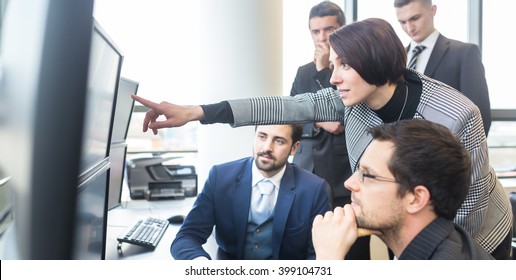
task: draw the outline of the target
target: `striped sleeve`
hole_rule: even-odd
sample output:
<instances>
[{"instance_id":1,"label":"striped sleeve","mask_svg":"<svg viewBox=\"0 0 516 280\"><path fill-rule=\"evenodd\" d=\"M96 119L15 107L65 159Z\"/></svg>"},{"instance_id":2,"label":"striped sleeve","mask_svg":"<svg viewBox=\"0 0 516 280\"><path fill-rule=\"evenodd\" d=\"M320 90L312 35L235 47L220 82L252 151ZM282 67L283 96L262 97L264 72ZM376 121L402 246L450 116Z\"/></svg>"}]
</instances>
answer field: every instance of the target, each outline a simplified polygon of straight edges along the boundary
<instances>
[{"instance_id":1,"label":"striped sleeve","mask_svg":"<svg viewBox=\"0 0 516 280\"><path fill-rule=\"evenodd\" d=\"M343 121L344 107L337 92L331 88L327 88L314 93L306 93L293 96L272 96L258 97L247 99L233 100L229 101L234 117L234 122L233 126L237 127L239 126L269 124L295 123L327 121Z\"/></svg>"}]
</instances>

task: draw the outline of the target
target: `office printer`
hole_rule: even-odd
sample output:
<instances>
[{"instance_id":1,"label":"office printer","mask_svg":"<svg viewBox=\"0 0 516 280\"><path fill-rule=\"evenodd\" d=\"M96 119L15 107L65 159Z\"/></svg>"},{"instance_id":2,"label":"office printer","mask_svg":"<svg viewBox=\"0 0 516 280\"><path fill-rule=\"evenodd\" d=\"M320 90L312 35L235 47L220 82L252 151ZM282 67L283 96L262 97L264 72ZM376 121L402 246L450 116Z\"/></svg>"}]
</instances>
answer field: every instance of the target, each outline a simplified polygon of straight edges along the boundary
<instances>
[{"instance_id":1,"label":"office printer","mask_svg":"<svg viewBox=\"0 0 516 280\"><path fill-rule=\"evenodd\" d=\"M133 199L146 199L150 200L157 199L172 199L197 196L197 175L194 166L174 165L168 165L163 163L169 160L174 159L174 157L152 157L148 158L137 158L128 160L128 183L130 191L130 197Z\"/></svg>"}]
</instances>

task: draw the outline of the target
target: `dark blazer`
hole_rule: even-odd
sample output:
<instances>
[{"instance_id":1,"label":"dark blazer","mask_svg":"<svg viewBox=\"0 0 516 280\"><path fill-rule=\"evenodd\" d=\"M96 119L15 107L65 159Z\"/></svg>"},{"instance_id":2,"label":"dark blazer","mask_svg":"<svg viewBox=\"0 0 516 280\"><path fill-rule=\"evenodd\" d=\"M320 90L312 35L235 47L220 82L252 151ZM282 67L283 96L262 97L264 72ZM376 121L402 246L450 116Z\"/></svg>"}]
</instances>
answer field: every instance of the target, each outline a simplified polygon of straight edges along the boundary
<instances>
[{"instance_id":1,"label":"dark blazer","mask_svg":"<svg viewBox=\"0 0 516 280\"><path fill-rule=\"evenodd\" d=\"M185 219L183 224L171 246L171 253L175 259L192 259L199 256L212 257L201 247L212 233L215 225L215 235L219 250L223 252L222 256L238 259L242 259L244 255L245 239L251 198L252 170L253 158L250 157L212 167L203 189L197 198L192 209ZM315 254L312 243L311 230L313 220L317 214L323 214L331 209L326 184L324 180L294 165L288 163L282 179L274 212L272 244L273 250L273 259L315 259Z\"/></svg>"},{"instance_id":2,"label":"dark blazer","mask_svg":"<svg viewBox=\"0 0 516 280\"><path fill-rule=\"evenodd\" d=\"M489 94L485 74L485 70L482 61L480 49L477 45L450 39L440 34L433 49L426 67L424 73L427 76L443 82L453 87L461 92L471 100L480 110L484 126L485 133L487 136L491 125L491 111Z\"/></svg>"},{"instance_id":3,"label":"dark blazer","mask_svg":"<svg viewBox=\"0 0 516 280\"><path fill-rule=\"evenodd\" d=\"M350 199L350 191L343 186L345 180L351 176L351 168L349 163L346 145L345 134L334 135L321 129L314 132L314 122L304 123L303 135L300 146L293 158L293 162L306 170L312 172L328 181L332 188L332 194L335 204L342 206L342 198ZM291 96L309 92L317 92L323 88L332 87L329 81L332 73L330 69L317 70L314 61L299 67L291 90Z\"/></svg>"},{"instance_id":4,"label":"dark blazer","mask_svg":"<svg viewBox=\"0 0 516 280\"><path fill-rule=\"evenodd\" d=\"M451 221L444 218L439 217L422 230L409 244L403 251L398 260L494 260L494 258L474 239L462 228Z\"/></svg>"}]
</instances>

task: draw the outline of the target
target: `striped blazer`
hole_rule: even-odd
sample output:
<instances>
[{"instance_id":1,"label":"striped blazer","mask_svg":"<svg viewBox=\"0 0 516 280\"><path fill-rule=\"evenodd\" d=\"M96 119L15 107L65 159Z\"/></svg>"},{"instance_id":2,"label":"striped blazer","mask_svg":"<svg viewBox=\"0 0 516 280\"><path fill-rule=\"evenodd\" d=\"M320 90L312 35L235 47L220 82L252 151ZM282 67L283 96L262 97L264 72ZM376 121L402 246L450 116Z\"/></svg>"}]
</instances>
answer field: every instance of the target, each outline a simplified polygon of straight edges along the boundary
<instances>
[{"instance_id":1,"label":"striped blazer","mask_svg":"<svg viewBox=\"0 0 516 280\"><path fill-rule=\"evenodd\" d=\"M411 70L406 70L405 77L408 83L422 83L422 91L420 101L415 114L414 119L425 119L446 126L460 138L466 149L470 152L472 161L472 182L469 193L458 211L455 222L471 234L490 254L509 233L512 225L512 214L509 200L493 169L489 163L487 143L479 108L458 91L443 83ZM346 139L351 168L355 171L357 163L368 144L372 141L372 137L366 133L367 128L381 124L382 120L369 108L364 104L360 104L350 107L345 107L340 99L338 92L333 89L329 88L320 91L316 94L309 93L295 96L270 96L228 101L231 107L234 118L233 127L248 125L314 121L340 121L344 124L346 131Z\"/></svg>"}]
</instances>

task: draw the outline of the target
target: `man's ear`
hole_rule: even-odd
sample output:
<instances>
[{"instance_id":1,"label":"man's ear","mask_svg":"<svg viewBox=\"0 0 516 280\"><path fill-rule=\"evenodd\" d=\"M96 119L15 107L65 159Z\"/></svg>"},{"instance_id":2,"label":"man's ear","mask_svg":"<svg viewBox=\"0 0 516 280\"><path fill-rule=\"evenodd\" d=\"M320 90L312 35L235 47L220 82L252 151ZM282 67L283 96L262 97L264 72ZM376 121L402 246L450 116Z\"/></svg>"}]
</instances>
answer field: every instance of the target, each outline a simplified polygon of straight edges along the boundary
<instances>
[{"instance_id":1,"label":"man's ear","mask_svg":"<svg viewBox=\"0 0 516 280\"><path fill-rule=\"evenodd\" d=\"M408 212L413 214L418 212L424 209L425 207L430 206L430 193L426 186L420 185L419 185L414 188L412 192L408 192L406 196L408 200L407 209Z\"/></svg>"},{"instance_id":2,"label":"man's ear","mask_svg":"<svg viewBox=\"0 0 516 280\"><path fill-rule=\"evenodd\" d=\"M290 155L295 155L296 152L300 144L300 141L297 141L297 142L293 144L291 150Z\"/></svg>"}]
</instances>

